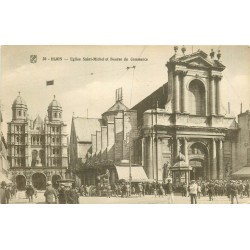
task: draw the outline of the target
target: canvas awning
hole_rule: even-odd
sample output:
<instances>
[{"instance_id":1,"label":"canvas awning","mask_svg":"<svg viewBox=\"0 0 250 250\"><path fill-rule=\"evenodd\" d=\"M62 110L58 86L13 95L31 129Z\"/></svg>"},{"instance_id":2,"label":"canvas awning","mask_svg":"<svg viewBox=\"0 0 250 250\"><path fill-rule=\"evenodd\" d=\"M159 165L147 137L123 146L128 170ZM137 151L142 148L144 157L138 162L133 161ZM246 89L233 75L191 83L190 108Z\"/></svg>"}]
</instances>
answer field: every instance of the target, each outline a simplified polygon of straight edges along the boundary
<instances>
[{"instance_id":1,"label":"canvas awning","mask_svg":"<svg viewBox=\"0 0 250 250\"><path fill-rule=\"evenodd\" d=\"M250 179L250 167L243 167L243 168L239 170L232 174L232 177L239 177L237 178L244 177L249 177Z\"/></svg>"},{"instance_id":2,"label":"canvas awning","mask_svg":"<svg viewBox=\"0 0 250 250\"><path fill-rule=\"evenodd\" d=\"M131 170L132 182L144 182L149 181L145 172L142 166L131 166ZM116 168L119 180L124 179L125 181L129 181L129 172L130 174L129 166L116 166Z\"/></svg>"}]
</instances>

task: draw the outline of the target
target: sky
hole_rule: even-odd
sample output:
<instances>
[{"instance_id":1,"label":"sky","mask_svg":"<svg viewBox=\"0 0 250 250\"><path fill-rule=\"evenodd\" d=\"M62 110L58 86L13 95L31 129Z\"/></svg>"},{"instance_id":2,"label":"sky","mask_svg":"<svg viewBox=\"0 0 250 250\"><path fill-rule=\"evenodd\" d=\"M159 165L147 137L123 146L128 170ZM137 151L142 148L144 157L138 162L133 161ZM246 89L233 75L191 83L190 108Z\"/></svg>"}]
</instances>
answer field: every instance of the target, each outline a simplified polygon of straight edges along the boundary
<instances>
[{"instance_id":1,"label":"sky","mask_svg":"<svg viewBox=\"0 0 250 250\"><path fill-rule=\"evenodd\" d=\"M63 108L63 120L67 125L69 134L73 112L75 116L86 117L88 112L88 117L98 118L115 103L115 89L122 87L124 104L130 108L168 81L167 69L165 65L174 52L173 46L133 46L128 46L1 46L1 76L0 95L4 122L3 131L6 137L6 123L10 121L12 115L11 106L20 91L28 106L28 116L34 119L39 114L43 119L47 112L47 108L54 95ZM221 61L227 68L223 71L222 88L222 105L226 111L229 101L231 105L231 113L237 115L240 111L240 104L243 103L243 111L250 110L250 46L187 46L187 55L200 49L209 54L212 48L216 52L220 49L222 55ZM90 57L104 58L104 61L87 61L82 59ZM37 63L30 63L30 55L37 55ZM46 87L46 81L54 80L54 85ZM147 61L132 61L131 58L145 58ZM62 61L52 61L51 58L62 58ZM74 61L69 58L80 58L82 61ZM131 69L126 68L135 66L135 70ZM117 61L120 57L123 61Z\"/></svg>"}]
</instances>

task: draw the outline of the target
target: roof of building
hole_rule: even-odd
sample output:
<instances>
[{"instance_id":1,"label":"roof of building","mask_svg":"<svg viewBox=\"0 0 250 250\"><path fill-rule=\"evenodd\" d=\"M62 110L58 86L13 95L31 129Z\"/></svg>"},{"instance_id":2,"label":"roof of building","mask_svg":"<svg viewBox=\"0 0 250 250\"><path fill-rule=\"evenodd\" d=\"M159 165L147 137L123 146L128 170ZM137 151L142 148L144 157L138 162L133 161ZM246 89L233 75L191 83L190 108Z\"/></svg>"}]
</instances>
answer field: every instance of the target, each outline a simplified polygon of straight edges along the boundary
<instances>
[{"instance_id":1,"label":"roof of building","mask_svg":"<svg viewBox=\"0 0 250 250\"><path fill-rule=\"evenodd\" d=\"M179 56L175 55L174 56L170 58L170 61L177 63L182 63L187 64L191 66L200 67L198 66L205 67L211 67L221 69L221 70L225 69L225 66L218 60L214 58L209 58L208 54L207 54L201 50L199 50L195 52L190 54L184 55Z\"/></svg>"},{"instance_id":2,"label":"roof of building","mask_svg":"<svg viewBox=\"0 0 250 250\"><path fill-rule=\"evenodd\" d=\"M91 118L75 117L77 118L73 118L73 120L76 136L79 142L91 142L91 135L96 133L96 131L100 131L101 129L102 124L102 120L97 118Z\"/></svg>"},{"instance_id":3,"label":"roof of building","mask_svg":"<svg viewBox=\"0 0 250 250\"><path fill-rule=\"evenodd\" d=\"M54 98L50 104L49 103L49 108L56 107L60 107L61 108L62 107L60 103L55 99L55 95Z\"/></svg>"},{"instance_id":4,"label":"roof of building","mask_svg":"<svg viewBox=\"0 0 250 250\"><path fill-rule=\"evenodd\" d=\"M109 112L122 111L127 111L130 109L121 102L123 101L116 101L116 103L105 112L104 113L104 114Z\"/></svg>"},{"instance_id":5,"label":"roof of building","mask_svg":"<svg viewBox=\"0 0 250 250\"><path fill-rule=\"evenodd\" d=\"M35 119L33 123L34 125L34 127L41 127L43 125L43 121L39 115L35 118Z\"/></svg>"},{"instance_id":6,"label":"roof of building","mask_svg":"<svg viewBox=\"0 0 250 250\"><path fill-rule=\"evenodd\" d=\"M18 97L17 95L17 98L14 100L13 105L13 106L22 105L27 106L26 102L20 95L20 93Z\"/></svg>"}]
</instances>

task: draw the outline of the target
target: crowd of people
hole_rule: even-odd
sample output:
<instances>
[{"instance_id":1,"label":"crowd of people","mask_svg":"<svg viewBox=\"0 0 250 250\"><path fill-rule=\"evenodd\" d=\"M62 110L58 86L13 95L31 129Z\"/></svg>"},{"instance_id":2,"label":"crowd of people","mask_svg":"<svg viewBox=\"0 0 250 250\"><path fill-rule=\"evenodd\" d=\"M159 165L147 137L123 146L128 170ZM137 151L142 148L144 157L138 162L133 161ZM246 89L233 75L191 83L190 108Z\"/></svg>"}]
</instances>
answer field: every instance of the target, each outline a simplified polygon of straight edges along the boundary
<instances>
[{"instance_id":1,"label":"crowd of people","mask_svg":"<svg viewBox=\"0 0 250 250\"><path fill-rule=\"evenodd\" d=\"M78 190L74 184L75 183L61 183L58 188L54 188L53 189L52 184L49 180L47 183L47 186L44 194L45 198L45 202L48 204L52 204L56 203L63 204L79 204L79 195Z\"/></svg>"},{"instance_id":2,"label":"crowd of people","mask_svg":"<svg viewBox=\"0 0 250 250\"><path fill-rule=\"evenodd\" d=\"M190 186L188 186L184 183L183 183L181 188L182 192L182 196L189 196L189 193L191 198L191 203L197 203L197 197L198 199L202 196L208 196L210 201L213 201L216 197L221 196L227 196L229 200L230 200L233 205L235 199L236 203L239 203L238 198L243 199L244 197L248 197L249 199L250 193L250 185L248 180L243 180L245 181L239 180L238 181L232 180L211 180L207 181L191 181Z\"/></svg>"},{"instance_id":3,"label":"crowd of people","mask_svg":"<svg viewBox=\"0 0 250 250\"><path fill-rule=\"evenodd\" d=\"M53 203L66 204L79 204L79 196L105 196L109 198L114 197L119 197L123 198L132 197L142 197L146 195L152 195L155 197L167 197L169 203L174 203L174 194L181 193L181 197L190 197L190 204L197 204L201 197L207 197L211 202L220 196L226 196L233 205L234 202L239 203L239 199L243 199L245 197L250 197L250 184L248 180L237 180L239 181L231 180L209 180L205 181L199 180L192 180L189 184L183 183L177 187L173 184L171 179L167 179L167 181L162 183L156 181L151 183L147 182L131 183L124 181L103 186L99 184L95 185L81 185L80 187L76 187L75 183L61 183L57 188L53 188L50 181L47 182L47 186L44 194L45 198L45 202L49 204ZM17 190L15 185L11 184L7 184L2 180L0 191L0 203L8 204L11 199L16 197ZM33 196L37 197L37 192L31 184L27 184L25 192L26 196L29 200L29 202L33 202Z\"/></svg>"},{"instance_id":4,"label":"crowd of people","mask_svg":"<svg viewBox=\"0 0 250 250\"><path fill-rule=\"evenodd\" d=\"M234 203L234 201L239 202L238 198L242 199L244 197L250 197L250 184L248 180L237 180L239 181L231 180L209 180L205 181L199 180L191 180L189 184L183 183L177 187L173 185L171 179L167 179L169 180L164 183L156 182L151 183L147 182L132 183L130 187L130 182L113 183L115 184L108 185L104 188L97 185L85 185L80 186L77 190L80 196L96 196L117 197L125 198L126 197L141 197L147 195L153 195L156 197L161 197L168 196L169 203L173 203L174 197L174 193L181 193L182 197L190 197L191 204L196 203L202 197L208 197L209 201L212 201L216 199L216 197L223 196L227 196L231 203Z\"/></svg>"},{"instance_id":5,"label":"crowd of people","mask_svg":"<svg viewBox=\"0 0 250 250\"><path fill-rule=\"evenodd\" d=\"M10 200L16 197L17 190L16 186L11 183L8 184L4 181L1 182L0 193L0 204L9 204Z\"/></svg>"}]
</instances>

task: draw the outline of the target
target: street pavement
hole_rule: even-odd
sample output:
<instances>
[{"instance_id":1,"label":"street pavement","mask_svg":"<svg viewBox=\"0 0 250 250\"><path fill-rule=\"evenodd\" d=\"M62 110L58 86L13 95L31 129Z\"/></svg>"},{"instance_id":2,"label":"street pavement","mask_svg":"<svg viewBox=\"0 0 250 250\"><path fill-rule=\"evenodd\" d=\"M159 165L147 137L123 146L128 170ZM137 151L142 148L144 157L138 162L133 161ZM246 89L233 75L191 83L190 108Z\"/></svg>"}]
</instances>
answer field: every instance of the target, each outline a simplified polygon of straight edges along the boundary
<instances>
[{"instance_id":1,"label":"street pavement","mask_svg":"<svg viewBox=\"0 0 250 250\"><path fill-rule=\"evenodd\" d=\"M153 195L147 195L143 197L132 196L127 198L115 197L108 198L106 197L86 197L80 196L79 200L80 204L168 204L168 200L167 196L161 197L156 197ZM213 201L209 201L208 196L197 199L198 204L230 204L229 199L225 196L221 196L215 197ZM16 198L13 198L10 202L10 204L29 204L29 200L25 196L25 191L21 192L17 192ZM174 199L174 204L190 204L190 197L183 197L179 194L175 194ZM45 204L44 192L38 192L36 197L34 197L32 204ZM242 199L238 197L239 204L250 204L250 198L245 197Z\"/></svg>"}]
</instances>

